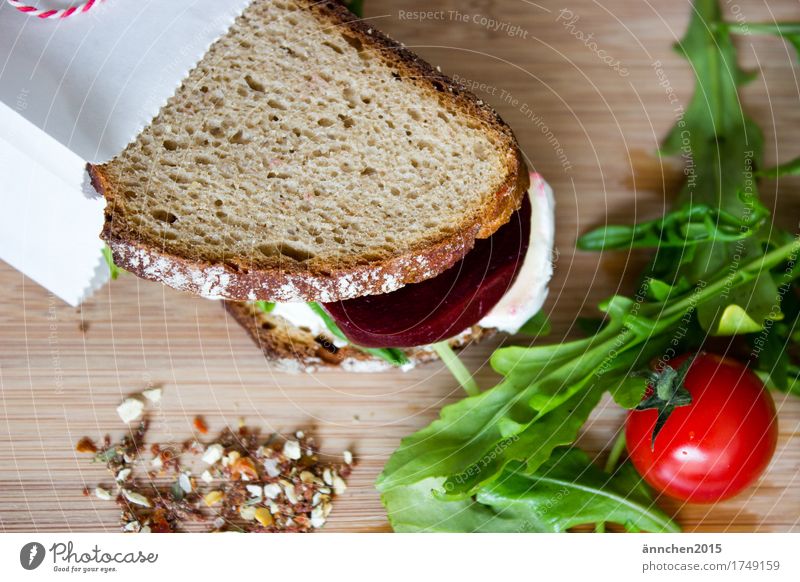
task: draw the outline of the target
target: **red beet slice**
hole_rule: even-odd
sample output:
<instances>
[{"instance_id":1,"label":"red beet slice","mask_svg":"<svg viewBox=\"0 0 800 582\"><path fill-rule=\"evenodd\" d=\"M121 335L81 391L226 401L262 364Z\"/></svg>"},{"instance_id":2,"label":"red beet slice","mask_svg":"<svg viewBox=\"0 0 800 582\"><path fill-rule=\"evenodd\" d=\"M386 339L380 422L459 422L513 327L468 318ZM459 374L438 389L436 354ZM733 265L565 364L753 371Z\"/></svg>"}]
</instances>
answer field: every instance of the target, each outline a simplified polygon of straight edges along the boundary
<instances>
[{"instance_id":1,"label":"red beet slice","mask_svg":"<svg viewBox=\"0 0 800 582\"><path fill-rule=\"evenodd\" d=\"M394 292L323 304L342 331L354 344L365 347L411 347L429 344L452 337L480 321L496 304L509 289L522 265L529 243L531 211L530 199L526 196L519 212L513 214L511 220L486 239L477 240L473 249L460 261L437 277L415 284L410 284Z\"/></svg>"}]
</instances>

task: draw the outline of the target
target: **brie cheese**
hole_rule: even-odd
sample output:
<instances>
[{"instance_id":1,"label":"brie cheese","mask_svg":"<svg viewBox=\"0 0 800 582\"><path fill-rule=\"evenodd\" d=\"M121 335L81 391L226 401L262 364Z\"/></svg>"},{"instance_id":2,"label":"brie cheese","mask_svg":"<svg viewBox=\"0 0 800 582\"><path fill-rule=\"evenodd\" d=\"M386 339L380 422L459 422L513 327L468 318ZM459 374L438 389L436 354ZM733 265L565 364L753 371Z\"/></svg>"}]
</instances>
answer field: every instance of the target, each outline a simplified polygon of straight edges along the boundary
<instances>
[{"instance_id":1,"label":"brie cheese","mask_svg":"<svg viewBox=\"0 0 800 582\"><path fill-rule=\"evenodd\" d=\"M494 328L510 334L516 333L522 326L542 308L548 293L548 285L553 273L552 257L554 245L555 223L553 191L539 174L532 173L528 195L530 199L532 213L529 246L521 268L512 286L494 307L477 325L487 328Z\"/></svg>"}]
</instances>

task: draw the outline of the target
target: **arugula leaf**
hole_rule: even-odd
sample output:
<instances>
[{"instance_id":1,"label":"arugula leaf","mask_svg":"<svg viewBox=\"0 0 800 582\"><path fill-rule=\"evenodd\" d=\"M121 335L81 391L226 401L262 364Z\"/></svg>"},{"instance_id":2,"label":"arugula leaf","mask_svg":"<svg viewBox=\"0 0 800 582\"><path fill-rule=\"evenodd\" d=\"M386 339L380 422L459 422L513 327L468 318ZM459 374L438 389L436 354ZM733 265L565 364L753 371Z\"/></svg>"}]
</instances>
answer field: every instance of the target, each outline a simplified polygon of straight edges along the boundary
<instances>
[{"instance_id":1,"label":"arugula leaf","mask_svg":"<svg viewBox=\"0 0 800 582\"><path fill-rule=\"evenodd\" d=\"M670 283L651 277L645 279L646 287L646 293L648 299L662 302L667 300L688 290L690 286L688 282L685 278L681 277L674 283Z\"/></svg>"},{"instance_id":2,"label":"arugula leaf","mask_svg":"<svg viewBox=\"0 0 800 582\"><path fill-rule=\"evenodd\" d=\"M766 328L761 333L748 335L748 342L752 353L756 358L756 371L770 387L785 392L799 392L800 388L798 368L792 360L789 349L791 345L796 345L800 340L800 290L797 285L786 282L778 285L783 295L781 305L785 315L785 319ZM792 274L782 275L791 278Z\"/></svg>"},{"instance_id":3,"label":"arugula leaf","mask_svg":"<svg viewBox=\"0 0 800 582\"><path fill-rule=\"evenodd\" d=\"M721 296L705 305L703 309L698 312L698 320L704 329L716 336L730 336L757 332L763 330L768 319L774 321L784 318L780 311L774 313L772 307L777 296L777 289L772 282L769 273L764 273L756 279L751 287L733 293L726 297Z\"/></svg>"},{"instance_id":4,"label":"arugula leaf","mask_svg":"<svg viewBox=\"0 0 800 582\"><path fill-rule=\"evenodd\" d=\"M443 408L438 420L404 440L389 460L377 482L379 489L412 484L428 477L446 477L448 496L469 495L480 485L489 481L510 462L515 460L525 462L528 471L535 471L555 447L572 442L602 394L623 374L605 374L613 347L621 369L642 367L639 357L651 357L657 344L647 350L625 352L640 342L639 336L625 328L624 321L633 303L621 297L609 302L609 323L598 335L582 340L549 346L501 348L494 353L491 360L493 368L507 378L490 390ZM640 399L645 387L642 380L635 398Z\"/></svg>"},{"instance_id":5,"label":"arugula leaf","mask_svg":"<svg viewBox=\"0 0 800 582\"><path fill-rule=\"evenodd\" d=\"M275 307L275 303L271 302L263 301L255 301L256 307L265 313L269 313L273 311Z\"/></svg>"},{"instance_id":6,"label":"arugula leaf","mask_svg":"<svg viewBox=\"0 0 800 582\"><path fill-rule=\"evenodd\" d=\"M125 270L117 266L114 262L111 250L108 245L104 245L102 252L104 258L109 268L110 276L112 280L116 280L120 274L125 273Z\"/></svg>"},{"instance_id":7,"label":"arugula leaf","mask_svg":"<svg viewBox=\"0 0 800 582\"><path fill-rule=\"evenodd\" d=\"M520 466L510 467L494 481L480 488L474 498L442 501L433 493L445 486L441 479L429 478L408 487L389 488L383 492L382 499L388 510L391 523L396 532L563 532L575 526L603 521L618 523L638 530L656 532L679 532L678 526L654 504L650 492L630 465L624 465L610 477L593 465L586 454L575 448L558 449L534 474L525 473Z\"/></svg>"},{"instance_id":8,"label":"arugula leaf","mask_svg":"<svg viewBox=\"0 0 800 582\"><path fill-rule=\"evenodd\" d=\"M799 157L780 165L756 172L759 177L776 178L784 176L793 176L800 175L800 157Z\"/></svg>"},{"instance_id":9,"label":"arugula leaf","mask_svg":"<svg viewBox=\"0 0 800 582\"><path fill-rule=\"evenodd\" d=\"M551 327L550 322L544 310L541 310L522 325L517 333L536 337L543 337L549 335L551 332Z\"/></svg>"},{"instance_id":10,"label":"arugula leaf","mask_svg":"<svg viewBox=\"0 0 800 582\"><path fill-rule=\"evenodd\" d=\"M550 458L553 451L558 447L572 443L591 412L597 405L603 392L602 387L595 387L584 392L578 393L555 410L535 419L520 432L509 436L498 442L494 449L487 450L480 459L444 481L444 487L447 497L452 498L470 495L487 483L493 481L496 475L514 461L521 461L519 472L533 473ZM509 429L500 423L501 431Z\"/></svg>"},{"instance_id":11,"label":"arugula leaf","mask_svg":"<svg viewBox=\"0 0 800 582\"><path fill-rule=\"evenodd\" d=\"M479 388L473 376L460 360L447 341L443 341L432 344L431 346L451 372L460 385L468 395L475 395L479 393Z\"/></svg>"},{"instance_id":12,"label":"arugula leaf","mask_svg":"<svg viewBox=\"0 0 800 582\"><path fill-rule=\"evenodd\" d=\"M769 215L768 211L760 204L746 217L740 217L705 204L688 204L668 213L661 218L632 225L608 225L589 232L578 238L577 245L581 250L592 251L637 248L663 248L674 247L683 248L689 245L712 241L728 242L741 240L753 235Z\"/></svg>"},{"instance_id":13,"label":"arugula leaf","mask_svg":"<svg viewBox=\"0 0 800 582\"><path fill-rule=\"evenodd\" d=\"M345 3L348 9L358 17L363 18L364 14L364 0L347 0Z\"/></svg>"},{"instance_id":14,"label":"arugula leaf","mask_svg":"<svg viewBox=\"0 0 800 582\"><path fill-rule=\"evenodd\" d=\"M768 388L775 390L777 390L800 397L800 366L791 364L786 367L787 379L787 383L785 387L781 387L776 384L772 375L762 370L755 370L755 372Z\"/></svg>"},{"instance_id":15,"label":"arugula leaf","mask_svg":"<svg viewBox=\"0 0 800 582\"><path fill-rule=\"evenodd\" d=\"M386 361L394 366L401 366L410 362L403 351L395 348L369 348L353 345L336 324L332 317L326 312L322 306L317 303L312 302L307 304L323 321L330 332L336 337L342 340L349 342L351 346L364 352L370 354Z\"/></svg>"},{"instance_id":16,"label":"arugula leaf","mask_svg":"<svg viewBox=\"0 0 800 582\"><path fill-rule=\"evenodd\" d=\"M757 34L769 34L781 37L788 41L794 48L797 53L798 58L800 58L800 22L774 22L772 23L724 23L719 26L733 33L749 35L754 33Z\"/></svg>"}]
</instances>

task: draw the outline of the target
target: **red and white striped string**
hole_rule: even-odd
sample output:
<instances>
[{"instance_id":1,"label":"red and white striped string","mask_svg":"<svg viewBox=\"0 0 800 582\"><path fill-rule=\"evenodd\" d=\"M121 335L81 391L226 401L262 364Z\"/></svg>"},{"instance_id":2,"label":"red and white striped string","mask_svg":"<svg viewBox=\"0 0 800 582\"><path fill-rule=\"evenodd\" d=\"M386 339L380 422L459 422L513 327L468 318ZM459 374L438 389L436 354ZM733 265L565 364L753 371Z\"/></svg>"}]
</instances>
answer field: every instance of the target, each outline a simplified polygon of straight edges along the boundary
<instances>
[{"instance_id":1,"label":"red and white striped string","mask_svg":"<svg viewBox=\"0 0 800 582\"><path fill-rule=\"evenodd\" d=\"M24 14L41 19L60 19L67 18L74 15L86 13L94 6L105 0L87 0L83 3L62 9L44 9L29 5L22 1L18 0L6 0L6 2Z\"/></svg>"}]
</instances>

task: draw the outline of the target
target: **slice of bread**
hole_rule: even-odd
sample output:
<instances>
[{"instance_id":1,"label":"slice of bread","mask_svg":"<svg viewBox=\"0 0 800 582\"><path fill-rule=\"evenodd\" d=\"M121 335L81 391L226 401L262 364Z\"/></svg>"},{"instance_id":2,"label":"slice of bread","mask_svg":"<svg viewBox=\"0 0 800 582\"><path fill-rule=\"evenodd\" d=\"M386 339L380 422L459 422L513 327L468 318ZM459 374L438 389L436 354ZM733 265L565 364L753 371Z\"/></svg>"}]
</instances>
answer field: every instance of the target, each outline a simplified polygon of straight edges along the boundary
<instances>
[{"instance_id":1,"label":"slice of bread","mask_svg":"<svg viewBox=\"0 0 800 582\"><path fill-rule=\"evenodd\" d=\"M310 372L339 369L354 372L369 372L384 371L396 368L387 362L351 346L335 347L332 338L324 334L316 335L309 330L298 327L279 315L265 312L250 302L222 301L224 308L248 333L274 367L280 371L295 372ZM461 334L449 342L453 348L459 349L494 334L495 330L475 326L467 333ZM419 364L439 359L432 349L424 347L403 349L409 360L401 369L408 370Z\"/></svg>"},{"instance_id":2,"label":"slice of bread","mask_svg":"<svg viewBox=\"0 0 800 582\"><path fill-rule=\"evenodd\" d=\"M490 236L519 206L528 186L528 173L512 132L493 109L334 1L254 0L225 36L216 42L156 117L121 154L108 163L88 168L95 188L108 199L103 233L118 265L142 277L205 296L247 300L327 302L390 291L435 276L464 256L478 239Z\"/></svg>"}]
</instances>

